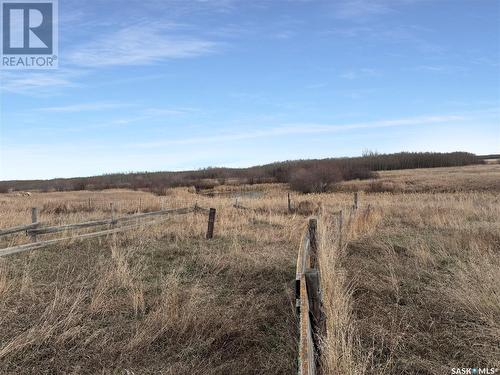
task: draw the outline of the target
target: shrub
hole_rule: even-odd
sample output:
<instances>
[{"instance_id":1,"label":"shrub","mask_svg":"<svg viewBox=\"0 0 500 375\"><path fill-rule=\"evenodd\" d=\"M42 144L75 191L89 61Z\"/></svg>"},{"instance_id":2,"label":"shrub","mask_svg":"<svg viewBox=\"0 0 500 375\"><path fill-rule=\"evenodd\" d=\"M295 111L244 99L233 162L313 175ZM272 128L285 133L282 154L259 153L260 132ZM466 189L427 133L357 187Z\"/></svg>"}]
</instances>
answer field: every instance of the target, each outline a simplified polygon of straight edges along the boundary
<instances>
[{"instance_id":1,"label":"shrub","mask_svg":"<svg viewBox=\"0 0 500 375\"><path fill-rule=\"evenodd\" d=\"M316 165L308 169L303 168L293 173L289 183L292 189L304 193L319 193L328 191L333 184L342 181L342 174L338 168L330 166L330 168L326 168L325 166Z\"/></svg>"}]
</instances>

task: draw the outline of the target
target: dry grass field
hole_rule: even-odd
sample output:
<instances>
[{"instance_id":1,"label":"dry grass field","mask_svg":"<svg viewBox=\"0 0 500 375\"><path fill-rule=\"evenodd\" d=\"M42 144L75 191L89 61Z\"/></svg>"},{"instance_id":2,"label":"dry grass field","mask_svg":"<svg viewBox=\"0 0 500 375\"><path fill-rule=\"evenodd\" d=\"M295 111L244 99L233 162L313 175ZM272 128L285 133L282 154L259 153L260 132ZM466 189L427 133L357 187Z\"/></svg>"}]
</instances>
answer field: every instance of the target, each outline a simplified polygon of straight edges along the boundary
<instances>
[{"instance_id":1,"label":"dry grass field","mask_svg":"<svg viewBox=\"0 0 500 375\"><path fill-rule=\"evenodd\" d=\"M232 208L235 198L230 193L242 187L217 187L223 194L199 195L185 188L170 189L164 198L147 193L121 190L96 192L36 193L29 197L0 194L0 229L30 222L30 207L39 207L41 222L55 224L110 217L112 201L118 215L192 205L217 208L215 239L205 240L207 216L203 212L173 217L169 221L98 239L69 241L55 246L0 258L0 374L289 374L296 371L297 341L297 322L294 311L293 282L297 252L308 215L320 212L320 272L328 331L321 340L323 374L450 374L452 367L500 367L500 165L481 166L388 172L381 174L381 181L405 188L380 193L364 188L375 181L356 181L342 184L341 190L361 189L360 207L371 206L370 214L347 217L353 194L346 192L292 196L295 205L307 200L296 213L287 213L285 186L276 184L247 187L243 190L259 190L259 194L245 194L237 201L247 209ZM24 235L1 238L0 248L30 242ZM341 208L345 214L341 245L336 212Z\"/></svg>"},{"instance_id":2,"label":"dry grass field","mask_svg":"<svg viewBox=\"0 0 500 375\"><path fill-rule=\"evenodd\" d=\"M352 191L363 190L369 192L390 192L397 193L436 192L451 193L469 191L500 191L500 164L494 164L478 165L459 167L435 168L427 168L389 171L383 171L377 172L379 178L360 181L350 181L342 182L338 187L338 191Z\"/></svg>"}]
</instances>

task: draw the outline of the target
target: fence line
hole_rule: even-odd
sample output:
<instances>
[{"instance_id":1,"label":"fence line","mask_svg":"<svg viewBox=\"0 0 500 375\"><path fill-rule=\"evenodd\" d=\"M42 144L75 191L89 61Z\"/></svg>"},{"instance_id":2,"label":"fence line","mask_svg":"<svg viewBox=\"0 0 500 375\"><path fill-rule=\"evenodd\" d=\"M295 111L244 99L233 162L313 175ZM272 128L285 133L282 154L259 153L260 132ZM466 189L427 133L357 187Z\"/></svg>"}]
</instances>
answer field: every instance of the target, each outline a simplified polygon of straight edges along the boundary
<instances>
[{"instance_id":1,"label":"fence line","mask_svg":"<svg viewBox=\"0 0 500 375\"><path fill-rule=\"evenodd\" d=\"M322 335L326 333L326 319L322 307L322 294L320 280L320 265L318 259L318 240L317 236L318 222L317 218L310 218L297 256L295 284L296 311L299 318L299 338L298 375L315 375L319 373L318 366L320 362L320 355L318 338ZM350 209L350 218L357 214L358 210L358 194L356 193L353 198L353 204ZM334 213L338 218L339 241L342 241L342 226L343 210ZM370 206L368 206L365 213L366 215L370 210ZM350 225L350 219L348 225Z\"/></svg>"},{"instance_id":2,"label":"fence line","mask_svg":"<svg viewBox=\"0 0 500 375\"><path fill-rule=\"evenodd\" d=\"M164 210L147 213L137 214L115 218L85 222L81 223L70 224L55 226L45 227L34 229L28 230L28 234L44 234L55 233L68 230L75 229L79 229L96 226L109 225L114 225L118 223L136 220L138 219L147 218L154 216L159 216L173 214L184 214L194 212L196 208L182 208L178 209L174 209Z\"/></svg>"},{"instance_id":3,"label":"fence line","mask_svg":"<svg viewBox=\"0 0 500 375\"><path fill-rule=\"evenodd\" d=\"M87 238L99 237L132 229L145 225L158 224L170 218L156 218L160 216L180 215L195 212L209 212L207 238L212 238L214 229L215 219L215 209L209 209L201 207L196 204L194 207L190 207L164 210L115 218L100 220L56 226L44 227L40 227L41 223L37 221L31 224L0 230L0 235L4 235L16 233L23 231L34 240L37 235L61 232L70 230L107 225L114 225L118 223L126 223L135 220L152 218L152 220L144 221L115 228L89 233L80 234L67 237L34 242L26 244L0 249L0 257L21 252L28 251L44 247L64 241ZM36 212L35 208L32 212Z\"/></svg>"},{"instance_id":4,"label":"fence line","mask_svg":"<svg viewBox=\"0 0 500 375\"><path fill-rule=\"evenodd\" d=\"M316 352L314 338L316 329L315 322L321 320L319 316L313 316L315 312L319 312L320 308L318 299L319 293L319 283L313 283L308 275L314 271L315 264L317 245L316 233L317 225L317 219L313 218L309 220L308 227L304 235L303 240L298 252L295 285L296 307L300 322L299 335L299 355L298 360L299 374L304 375L316 375ZM317 308L312 307L317 304Z\"/></svg>"}]
</instances>

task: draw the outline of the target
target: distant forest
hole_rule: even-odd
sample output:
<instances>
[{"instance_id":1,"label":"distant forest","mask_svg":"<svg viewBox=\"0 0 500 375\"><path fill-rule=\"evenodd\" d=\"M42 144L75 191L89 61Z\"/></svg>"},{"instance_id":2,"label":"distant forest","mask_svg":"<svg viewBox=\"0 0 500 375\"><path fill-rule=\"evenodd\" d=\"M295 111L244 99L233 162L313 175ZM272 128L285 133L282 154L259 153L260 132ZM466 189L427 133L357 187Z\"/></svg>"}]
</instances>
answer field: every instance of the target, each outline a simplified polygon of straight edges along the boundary
<instances>
[{"instance_id":1,"label":"distant forest","mask_svg":"<svg viewBox=\"0 0 500 375\"><path fill-rule=\"evenodd\" d=\"M0 193L31 190L46 191L97 190L116 188L124 188L150 191L160 195L165 193L166 188L184 186L194 186L196 190L209 189L221 184L229 183L244 184L273 183L289 183L292 189L306 193L327 191L336 183L346 180L374 178L376 171L459 166L484 163L483 158L470 153L463 152L441 153L415 153L405 152L390 154L380 154L366 151L361 157L300 160L279 162L246 168L231 168L211 167L199 170L175 172L151 172L108 174L94 177L62 178L47 180L11 181L0 181Z\"/></svg>"}]
</instances>

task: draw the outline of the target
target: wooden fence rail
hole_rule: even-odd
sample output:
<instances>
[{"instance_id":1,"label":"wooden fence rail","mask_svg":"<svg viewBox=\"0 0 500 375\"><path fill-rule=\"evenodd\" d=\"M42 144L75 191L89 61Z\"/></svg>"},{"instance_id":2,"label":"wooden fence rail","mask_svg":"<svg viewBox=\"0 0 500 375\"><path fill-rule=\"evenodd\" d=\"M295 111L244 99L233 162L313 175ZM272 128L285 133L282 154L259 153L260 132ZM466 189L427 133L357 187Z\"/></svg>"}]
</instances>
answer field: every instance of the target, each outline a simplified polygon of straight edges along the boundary
<instances>
[{"instance_id":1,"label":"wooden fence rail","mask_svg":"<svg viewBox=\"0 0 500 375\"><path fill-rule=\"evenodd\" d=\"M2 236L16 233L20 232L24 232L28 230L33 229L39 226L41 224L37 222L38 223L33 223L25 225L18 226L4 229L0 229L0 236Z\"/></svg>"},{"instance_id":2,"label":"wooden fence rail","mask_svg":"<svg viewBox=\"0 0 500 375\"><path fill-rule=\"evenodd\" d=\"M302 242L298 252L296 268L295 286L296 310L300 322L299 335L298 375L315 375L319 372L318 367L320 360L320 351L319 338L326 333L326 319L322 306L322 299L319 257L318 250L318 222L316 218L311 218L308 223L308 227L304 234ZM358 209L359 205L358 193L354 193L353 204L349 210L349 222L344 227L348 228L351 224L351 220L358 215L368 215L371 209L370 205L360 213ZM339 218L337 224L339 242L338 246L342 248L343 216L343 210L332 213Z\"/></svg>"},{"instance_id":3,"label":"wooden fence rail","mask_svg":"<svg viewBox=\"0 0 500 375\"><path fill-rule=\"evenodd\" d=\"M28 230L28 234L44 234L55 233L69 230L87 228L89 227L116 224L135 220L157 216L170 215L174 214L175 215L185 214L196 211L194 208L181 208L179 209L172 209L132 215L115 218L78 223L55 226L37 228Z\"/></svg>"},{"instance_id":4,"label":"wooden fence rail","mask_svg":"<svg viewBox=\"0 0 500 375\"><path fill-rule=\"evenodd\" d=\"M296 308L300 320L299 337L299 349L298 366L300 375L315 375L317 358L316 353L315 337L321 320L321 309L320 290L318 272L315 268L317 265L317 240L316 236L317 224L317 219L314 218L309 220L308 227L298 253L295 284Z\"/></svg>"},{"instance_id":5,"label":"wooden fence rail","mask_svg":"<svg viewBox=\"0 0 500 375\"><path fill-rule=\"evenodd\" d=\"M98 237L133 229L145 225L157 224L170 219L170 215L180 215L195 212L209 212L209 223L210 237L212 239L215 219L215 209L208 209L196 206L190 207L174 209L170 209L115 218L114 216L110 219L97 220L93 221L56 226L42 227L40 222L35 222L31 224L15 227L0 230L0 235L6 235L25 231L32 239L36 239L37 235L53 233L105 225L115 225L120 222L126 224L132 221L142 219L153 219L121 226L116 228L101 230L96 232L80 234L69 237L60 238L41 241L35 241L31 243L0 249L0 257L21 252L37 249L68 240ZM36 218L36 214L32 217ZM36 210L31 211L36 213Z\"/></svg>"}]
</instances>

